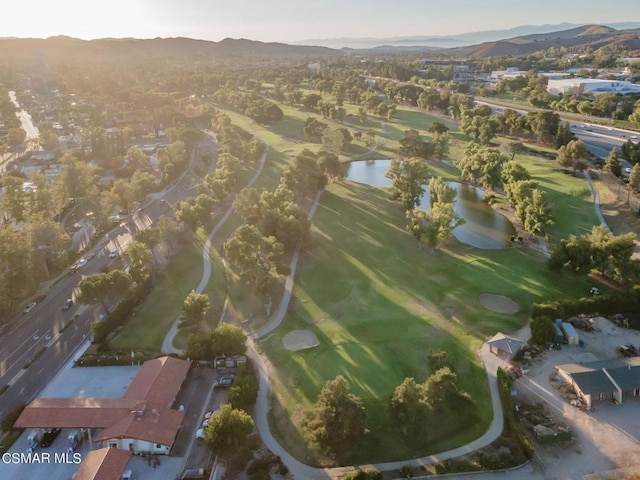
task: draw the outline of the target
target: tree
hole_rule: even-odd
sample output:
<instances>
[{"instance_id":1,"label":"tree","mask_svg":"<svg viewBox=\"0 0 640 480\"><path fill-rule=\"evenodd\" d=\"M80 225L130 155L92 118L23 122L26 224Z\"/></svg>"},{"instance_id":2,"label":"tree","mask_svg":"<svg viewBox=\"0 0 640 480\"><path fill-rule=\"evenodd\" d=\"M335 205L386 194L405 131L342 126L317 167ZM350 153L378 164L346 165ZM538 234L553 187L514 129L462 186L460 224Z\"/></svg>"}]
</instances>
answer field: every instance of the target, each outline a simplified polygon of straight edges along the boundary
<instances>
[{"instance_id":1,"label":"tree","mask_svg":"<svg viewBox=\"0 0 640 480\"><path fill-rule=\"evenodd\" d=\"M456 189L452 187L444 180L440 177L435 177L430 180L429 184L429 188L430 200L432 204L437 203L452 203L456 196Z\"/></svg>"},{"instance_id":2,"label":"tree","mask_svg":"<svg viewBox=\"0 0 640 480\"><path fill-rule=\"evenodd\" d=\"M524 201L520 203L516 206L516 214L522 223L525 230L535 235L544 234L546 226L553 224L552 212L553 208L547 193L536 188L532 191L532 195Z\"/></svg>"},{"instance_id":3,"label":"tree","mask_svg":"<svg viewBox=\"0 0 640 480\"><path fill-rule=\"evenodd\" d=\"M427 159L433 155L434 151L434 147L429 143L424 141L417 130L412 129L405 131L403 136L399 141L401 146L400 150L405 154L414 157L419 157Z\"/></svg>"},{"instance_id":4,"label":"tree","mask_svg":"<svg viewBox=\"0 0 640 480\"><path fill-rule=\"evenodd\" d=\"M21 144L25 141L26 137L26 132L21 128L9 128L7 135L6 143L11 147L15 147Z\"/></svg>"},{"instance_id":5,"label":"tree","mask_svg":"<svg viewBox=\"0 0 640 480\"><path fill-rule=\"evenodd\" d=\"M538 345L546 345L546 343L553 340L555 334L555 330L553 322L551 318L545 316L541 316L532 319L530 326L531 330L531 337L529 341L531 344Z\"/></svg>"},{"instance_id":6,"label":"tree","mask_svg":"<svg viewBox=\"0 0 640 480\"><path fill-rule=\"evenodd\" d=\"M617 177L621 177L622 173L622 167L621 163L619 159L619 150L615 147L613 147L607 158L605 166L605 170L610 172Z\"/></svg>"},{"instance_id":7,"label":"tree","mask_svg":"<svg viewBox=\"0 0 640 480\"><path fill-rule=\"evenodd\" d=\"M222 323L211 332L211 347L212 355L215 356L227 355L228 356L245 354L247 349L246 344L246 336L244 332L240 327L227 323Z\"/></svg>"},{"instance_id":8,"label":"tree","mask_svg":"<svg viewBox=\"0 0 640 480\"><path fill-rule=\"evenodd\" d=\"M82 279L78 285L79 291L78 302L85 304L100 303L107 315L110 313L108 302L125 295L128 291L131 285L131 279L128 274L120 270L114 270L110 272L90 275Z\"/></svg>"},{"instance_id":9,"label":"tree","mask_svg":"<svg viewBox=\"0 0 640 480\"><path fill-rule=\"evenodd\" d=\"M243 410L233 409L230 404L226 403L221 405L216 414L209 418L209 422L204 431L204 439L208 446L218 455L223 456L236 452L245 442L249 434L253 431L254 423L251 417Z\"/></svg>"},{"instance_id":10,"label":"tree","mask_svg":"<svg viewBox=\"0 0 640 480\"><path fill-rule=\"evenodd\" d=\"M424 401L432 408L439 407L448 396L457 393L457 389L456 385L457 375L448 367L443 367L428 377L423 386L423 393Z\"/></svg>"},{"instance_id":11,"label":"tree","mask_svg":"<svg viewBox=\"0 0 640 480\"><path fill-rule=\"evenodd\" d=\"M255 226L245 224L239 227L234 233L224 244L224 251L226 259L244 281L253 287L257 292L268 294L273 286L276 274L288 274L287 266L281 262L285 249L283 244L277 241L274 236L264 237Z\"/></svg>"},{"instance_id":12,"label":"tree","mask_svg":"<svg viewBox=\"0 0 640 480\"><path fill-rule=\"evenodd\" d=\"M449 143L450 139L449 134L445 132L446 133L436 133L436 136L433 142L433 147L435 155L439 158L446 158L449 152Z\"/></svg>"},{"instance_id":13,"label":"tree","mask_svg":"<svg viewBox=\"0 0 640 480\"><path fill-rule=\"evenodd\" d=\"M211 340L210 335L201 332L197 332L189 335L187 348L185 353L188 358L198 360L206 360L213 359L214 357L211 350Z\"/></svg>"},{"instance_id":14,"label":"tree","mask_svg":"<svg viewBox=\"0 0 640 480\"><path fill-rule=\"evenodd\" d=\"M629 178L628 187L629 191L637 192L640 188L640 163L636 163L633 167L630 173Z\"/></svg>"},{"instance_id":15,"label":"tree","mask_svg":"<svg viewBox=\"0 0 640 480\"><path fill-rule=\"evenodd\" d=\"M134 171L142 169L149 166L150 164L149 160L145 154L140 150L134 146L128 149L126 154L127 164L128 168Z\"/></svg>"},{"instance_id":16,"label":"tree","mask_svg":"<svg viewBox=\"0 0 640 480\"><path fill-rule=\"evenodd\" d=\"M148 247L142 243L134 240L127 247L125 254L129 259L130 263L129 270L129 274L134 282L138 285L140 285L148 279L150 275L149 265L152 260L152 254Z\"/></svg>"},{"instance_id":17,"label":"tree","mask_svg":"<svg viewBox=\"0 0 640 480\"><path fill-rule=\"evenodd\" d=\"M183 302L182 311L187 323L195 324L203 321L211 306L208 295L195 293L192 289Z\"/></svg>"},{"instance_id":18,"label":"tree","mask_svg":"<svg viewBox=\"0 0 640 480\"><path fill-rule=\"evenodd\" d=\"M427 240L427 245L434 250L440 242L448 240L452 235L452 231L458 226L464 224L464 219L458 216L450 203L444 203L439 202L432 204L430 209L426 213L424 217L424 234Z\"/></svg>"},{"instance_id":19,"label":"tree","mask_svg":"<svg viewBox=\"0 0 640 480\"><path fill-rule=\"evenodd\" d=\"M557 149L563 146L576 139L576 137L571 130L568 122L563 122L565 123L560 124L557 131L555 139L555 145Z\"/></svg>"},{"instance_id":20,"label":"tree","mask_svg":"<svg viewBox=\"0 0 640 480\"><path fill-rule=\"evenodd\" d=\"M438 121L434 121L430 126L428 130L430 132L438 134L443 134L448 133L450 129L443 123Z\"/></svg>"},{"instance_id":21,"label":"tree","mask_svg":"<svg viewBox=\"0 0 640 480\"><path fill-rule=\"evenodd\" d=\"M19 177L9 175L5 175L2 181L2 184L4 188L4 193L2 196L2 208L5 218L5 222L14 221L12 222L21 223L26 220L27 212L27 196L23 189L24 180Z\"/></svg>"},{"instance_id":22,"label":"tree","mask_svg":"<svg viewBox=\"0 0 640 480\"><path fill-rule=\"evenodd\" d=\"M70 238L60 223L48 218L37 215L33 217L27 229L27 239L31 253L34 265L41 265L45 276L49 277L49 265L58 260L65 251L65 249L69 243Z\"/></svg>"},{"instance_id":23,"label":"tree","mask_svg":"<svg viewBox=\"0 0 640 480\"><path fill-rule=\"evenodd\" d=\"M391 414L397 426L405 436L413 434L419 429L423 428L428 411L428 407L423 398L423 386L417 383L414 378L405 378L401 385L396 387L390 401L391 410Z\"/></svg>"},{"instance_id":24,"label":"tree","mask_svg":"<svg viewBox=\"0 0 640 480\"><path fill-rule=\"evenodd\" d=\"M322 389L312 409L306 412L303 422L303 426L312 440L319 445L322 450L329 454L335 454L353 451L368 431L366 427L366 413L360 398L350 393L350 388L346 379L339 374L335 379L327 382Z\"/></svg>"},{"instance_id":25,"label":"tree","mask_svg":"<svg viewBox=\"0 0 640 480\"><path fill-rule=\"evenodd\" d=\"M501 171L501 178L507 198L513 203L515 203L512 191L512 187L515 182L526 180L530 180L530 176L528 170L520 164L514 161L509 161L504 164Z\"/></svg>"},{"instance_id":26,"label":"tree","mask_svg":"<svg viewBox=\"0 0 640 480\"><path fill-rule=\"evenodd\" d=\"M585 144L579 140L572 140L567 145L561 146L558 150L557 163L564 167L569 167L573 169L574 175L578 170L581 171L587 167L585 161L589 154Z\"/></svg>"},{"instance_id":27,"label":"tree","mask_svg":"<svg viewBox=\"0 0 640 480\"><path fill-rule=\"evenodd\" d=\"M229 401L233 408L246 410L256 402L259 388L258 381L253 374L243 374L236 378L233 385L230 389L229 394Z\"/></svg>"},{"instance_id":28,"label":"tree","mask_svg":"<svg viewBox=\"0 0 640 480\"><path fill-rule=\"evenodd\" d=\"M494 189L499 185L501 178L502 165L508 161L508 157L500 152L499 150L486 148L470 142L466 149L464 157L458 160L456 164L461 171L461 177L465 180L477 183L485 189Z\"/></svg>"},{"instance_id":29,"label":"tree","mask_svg":"<svg viewBox=\"0 0 640 480\"><path fill-rule=\"evenodd\" d=\"M412 158L402 159L396 158L391 161L390 167L385 176L391 180L391 191L394 199L402 202L406 210L411 210L420 205L420 198L424 193L424 186L428 180L429 170L427 165L421 160L417 158Z\"/></svg>"},{"instance_id":30,"label":"tree","mask_svg":"<svg viewBox=\"0 0 640 480\"><path fill-rule=\"evenodd\" d=\"M523 152L525 148L523 144L523 143L515 141L513 142L508 142L505 146L504 148L507 154L510 155L510 160L513 161L516 155Z\"/></svg>"}]
</instances>

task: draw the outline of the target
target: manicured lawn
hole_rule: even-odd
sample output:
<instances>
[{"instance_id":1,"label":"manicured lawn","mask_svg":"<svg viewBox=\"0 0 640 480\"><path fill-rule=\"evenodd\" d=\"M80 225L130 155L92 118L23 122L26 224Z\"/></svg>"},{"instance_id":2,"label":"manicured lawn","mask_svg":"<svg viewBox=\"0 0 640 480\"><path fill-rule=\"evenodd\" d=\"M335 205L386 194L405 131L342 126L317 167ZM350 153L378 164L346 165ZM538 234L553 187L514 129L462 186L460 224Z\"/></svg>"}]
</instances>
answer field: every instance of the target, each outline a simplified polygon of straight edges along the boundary
<instances>
[{"instance_id":1,"label":"manicured lawn","mask_svg":"<svg viewBox=\"0 0 640 480\"><path fill-rule=\"evenodd\" d=\"M533 251L518 248L484 251L459 244L454 240L435 253L418 247L416 241L405 233L403 211L385 190L358 184L331 185L314 219L314 233L311 247L301 260L292 303L282 327L261 344L277 371L271 381L276 393L271 422L280 439L298 458L317 463L326 461L302 442L299 421L303 411L311 406L324 383L339 374L348 378L354 393L362 397L369 415L372 438L363 443L361 455L353 461L398 460L420 454L433 453L457 446L478 437L487 428L491 415L485 376L475 354L483 339L499 330L512 332L527 321L531 301L578 295L587 290L587 283L573 278L569 281L547 270L545 260ZM457 423L454 416L443 414L447 420L428 426L429 434L408 445L398 435L387 417L388 401L395 387L408 375L421 382L428 376L427 355L438 350L446 350L458 375L461 388L471 394L478 407L475 412L456 413L466 421ZM282 347L282 336L294 329L310 329L319 337L320 346L293 354ZM481 306L477 297L482 293L506 294L521 306L516 315L494 314ZM456 428L445 427L449 419Z\"/></svg>"}]
</instances>

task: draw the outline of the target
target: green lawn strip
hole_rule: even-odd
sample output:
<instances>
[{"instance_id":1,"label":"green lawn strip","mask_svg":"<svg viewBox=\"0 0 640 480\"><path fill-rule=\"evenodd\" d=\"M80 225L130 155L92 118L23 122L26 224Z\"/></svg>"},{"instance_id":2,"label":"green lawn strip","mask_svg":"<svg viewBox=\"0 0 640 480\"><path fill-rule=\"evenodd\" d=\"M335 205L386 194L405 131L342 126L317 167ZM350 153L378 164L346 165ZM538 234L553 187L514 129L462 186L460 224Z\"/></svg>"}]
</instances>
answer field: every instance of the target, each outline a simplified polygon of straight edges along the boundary
<instances>
[{"instance_id":1,"label":"green lawn strip","mask_svg":"<svg viewBox=\"0 0 640 480\"><path fill-rule=\"evenodd\" d=\"M261 344L277 371L272 380L276 394L271 421L280 441L301 459L321 465L325 461L300 439L303 435L298 423L303 411L312 405L325 382L340 373L350 381L354 393L362 397L370 418L372 434L356 461L396 460L453 448L481 435L491 419L486 381L476 353L483 339L499 331L512 331L527 322L531 301L579 295L586 290L586 283L572 279L570 283L546 268L546 262L539 254L525 249L479 250L451 241L446 249L432 253L427 248L419 249L416 241L404 231L404 216L400 205L392 201L385 190L349 182L329 187L314 218L314 233L312 245L299 264L292 303L282 327ZM459 424L452 430L446 427L455 416L429 426L427 436L408 445L396 433L387 416L388 400L394 389L407 375L423 382L428 375L427 354L446 349L459 376L461 389L468 391L478 404L474 421ZM294 353L283 350L281 338L293 329L310 329L319 337L320 346ZM482 293L506 294L521 306L520 312L513 315L492 313L480 305L478 297Z\"/></svg>"},{"instance_id":2,"label":"green lawn strip","mask_svg":"<svg viewBox=\"0 0 640 480\"><path fill-rule=\"evenodd\" d=\"M186 248L171 259L167 267L160 276L153 290L142 305L134 312L133 316L114 339L109 343L113 349L132 349L160 351L162 343L169 329L180 313L184 299L189 292L196 287L202 276L202 254L201 245L195 244Z\"/></svg>"}]
</instances>

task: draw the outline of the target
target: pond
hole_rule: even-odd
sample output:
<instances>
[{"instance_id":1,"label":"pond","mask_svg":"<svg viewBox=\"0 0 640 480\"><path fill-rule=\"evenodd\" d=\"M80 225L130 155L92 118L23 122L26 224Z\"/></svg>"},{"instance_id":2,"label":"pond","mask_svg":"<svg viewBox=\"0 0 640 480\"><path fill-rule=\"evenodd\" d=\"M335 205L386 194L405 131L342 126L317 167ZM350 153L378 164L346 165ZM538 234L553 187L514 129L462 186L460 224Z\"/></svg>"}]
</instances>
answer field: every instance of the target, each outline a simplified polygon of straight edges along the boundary
<instances>
[{"instance_id":1,"label":"pond","mask_svg":"<svg viewBox=\"0 0 640 480\"><path fill-rule=\"evenodd\" d=\"M453 234L461 242L481 249L499 249L509 247L510 239L516 232L508 219L494 210L482 200L484 192L479 188L451 181L449 185L456 188L457 194L454 204L454 208L458 215L464 219L466 223L454 229ZM391 183L385 176L390 164L390 160L351 161L347 179L377 187L389 187ZM422 196L420 208L428 209L431 204L427 187L427 192Z\"/></svg>"}]
</instances>

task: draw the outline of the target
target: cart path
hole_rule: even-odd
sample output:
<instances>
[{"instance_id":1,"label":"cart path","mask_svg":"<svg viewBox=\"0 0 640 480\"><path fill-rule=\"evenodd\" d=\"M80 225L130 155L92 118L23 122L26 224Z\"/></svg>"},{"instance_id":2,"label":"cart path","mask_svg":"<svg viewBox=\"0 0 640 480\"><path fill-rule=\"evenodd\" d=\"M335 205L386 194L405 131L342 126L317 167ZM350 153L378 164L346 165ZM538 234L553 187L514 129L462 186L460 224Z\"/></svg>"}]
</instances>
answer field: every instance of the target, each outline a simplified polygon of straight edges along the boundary
<instances>
[{"instance_id":1,"label":"cart path","mask_svg":"<svg viewBox=\"0 0 640 480\"><path fill-rule=\"evenodd\" d=\"M226 222L233 212L233 204L227 210L224 215L213 228L210 232L203 247L203 275L198 285L195 290L197 294L203 292L210 279L212 270L210 253L211 245L213 238ZM176 318L163 341L161 352L167 354L171 353L182 354L182 350L176 348L173 344L174 339L178 333L179 329L180 318ZM268 144L260 160L259 166L254 175L248 183L247 188L253 186L261 174L265 164L269 149Z\"/></svg>"}]
</instances>

